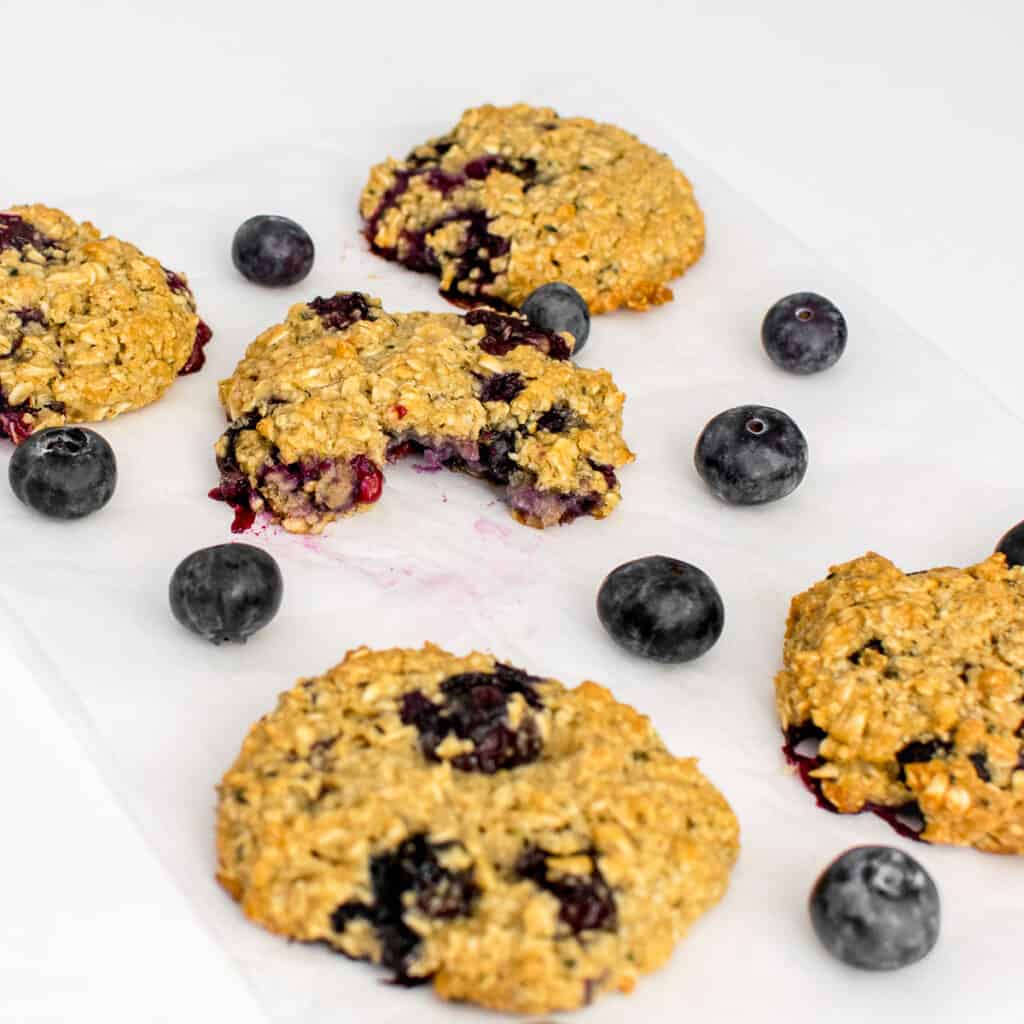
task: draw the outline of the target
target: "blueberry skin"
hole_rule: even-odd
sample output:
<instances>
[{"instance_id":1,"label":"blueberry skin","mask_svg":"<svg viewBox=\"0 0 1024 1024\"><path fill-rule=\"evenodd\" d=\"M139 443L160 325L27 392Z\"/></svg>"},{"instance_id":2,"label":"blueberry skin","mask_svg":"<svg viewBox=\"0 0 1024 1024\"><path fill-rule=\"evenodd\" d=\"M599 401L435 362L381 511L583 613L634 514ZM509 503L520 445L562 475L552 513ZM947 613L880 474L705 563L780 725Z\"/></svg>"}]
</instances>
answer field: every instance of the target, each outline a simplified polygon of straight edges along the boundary
<instances>
[{"instance_id":1,"label":"blueberry skin","mask_svg":"<svg viewBox=\"0 0 1024 1024\"><path fill-rule=\"evenodd\" d=\"M244 643L248 637L268 624L279 610L283 595L283 579L277 563L269 554L254 546L241 543L229 543L198 550L184 559L175 570L170 581L169 595L172 612L180 623L203 638L217 645L223 642Z\"/></svg>"},{"instance_id":2,"label":"blueberry skin","mask_svg":"<svg viewBox=\"0 0 1024 1024\"><path fill-rule=\"evenodd\" d=\"M615 641L632 653L663 663L688 662L707 652L719 639L724 625L724 606L715 584L702 570L688 563L664 556L648 556L620 565L607 576L600 587L597 599L597 613L602 624Z\"/></svg>"},{"instance_id":3,"label":"blueberry skin","mask_svg":"<svg viewBox=\"0 0 1024 1024\"><path fill-rule=\"evenodd\" d=\"M840 856L819 877L811 893L810 912L813 927L821 942L832 955L850 965L868 970L891 970L909 966L925 957L937 943L940 927L940 900L938 890L928 873L916 860L896 848L880 846L854 847Z\"/></svg>"},{"instance_id":4,"label":"blueberry skin","mask_svg":"<svg viewBox=\"0 0 1024 1024\"><path fill-rule=\"evenodd\" d=\"M91 429L74 426L62 426L39 431L29 436L15 451L10 461L8 474L11 487L17 497L28 506L50 517L62 519L78 519L97 511L110 501L117 484L117 470L114 452L105 438Z\"/></svg>"},{"instance_id":5,"label":"blueberry skin","mask_svg":"<svg viewBox=\"0 0 1024 1024\"><path fill-rule=\"evenodd\" d=\"M804 434L787 414L771 407L748 405L727 410L708 422L698 439L694 454L695 468L715 495L730 504L753 505L777 500L791 493L802 481L807 470L808 448Z\"/></svg>"},{"instance_id":6,"label":"blueberry skin","mask_svg":"<svg viewBox=\"0 0 1024 1024\"><path fill-rule=\"evenodd\" d=\"M557 332L568 331L575 340L573 355L579 354L585 344L590 332L590 313L587 304L579 292L569 285L561 282L553 282L538 287L524 301L520 310L534 327Z\"/></svg>"},{"instance_id":7,"label":"blueberry skin","mask_svg":"<svg viewBox=\"0 0 1024 1024\"><path fill-rule=\"evenodd\" d=\"M313 265L315 253L313 241L303 227L288 218L275 215L257 215L244 222L237 230L232 245L232 257L235 268L248 280L262 285L286 286L298 283L308 275Z\"/></svg>"},{"instance_id":8,"label":"blueberry skin","mask_svg":"<svg viewBox=\"0 0 1024 1024\"><path fill-rule=\"evenodd\" d=\"M820 372L834 365L844 353L847 340L847 327L845 319L837 307L826 298L811 292L803 292L790 295L778 301L767 313L762 324L761 335L763 347L774 363L787 372L805 375Z\"/></svg>"},{"instance_id":9,"label":"blueberry skin","mask_svg":"<svg viewBox=\"0 0 1024 1024\"><path fill-rule=\"evenodd\" d=\"M1020 522L1005 533L996 547L996 551L1003 553L1008 567L1024 565L1024 522Z\"/></svg>"}]
</instances>

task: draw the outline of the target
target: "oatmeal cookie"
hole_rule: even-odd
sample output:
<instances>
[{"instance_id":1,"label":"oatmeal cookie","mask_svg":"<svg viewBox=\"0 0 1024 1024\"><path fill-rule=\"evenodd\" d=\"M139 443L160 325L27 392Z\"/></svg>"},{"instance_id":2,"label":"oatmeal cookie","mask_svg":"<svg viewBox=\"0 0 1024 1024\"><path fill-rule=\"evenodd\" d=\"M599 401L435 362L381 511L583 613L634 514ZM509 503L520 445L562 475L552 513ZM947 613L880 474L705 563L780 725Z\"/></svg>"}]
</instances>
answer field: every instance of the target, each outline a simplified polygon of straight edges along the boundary
<instances>
[{"instance_id":1,"label":"oatmeal cookie","mask_svg":"<svg viewBox=\"0 0 1024 1024\"><path fill-rule=\"evenodd\" d=\"M90 222L78 223L59 210L33 204L0 212L0 430L17 443L36 430L68 423L100 421L156 401L179 375L197 371L203 364L203 347L212 336L208 326L197 317L194 298L184 278L168 270L130 244L113 237L103 237Z\"/></svg>"},{"instance_id":2,"label":"oatmeal cookie","mask_svg":"<svg viewBox=\"0 0 1024 1024\"><path fill-rule=\"evenodd\" d=\"M846 814L872 809L909 834L929 842L972 846L991 852L1024 853L1024 568L1008 568L1001 553L967 569L941 568L906 575L881 556L871 553L833 569L828 578L793 600L787 627L783 669L776 678L777 703L789 758L825 807ZM817 743L817 752L799 749Z\"/></svg>"},{"instance_id":3,"label":"oatmeal cookie","mask_svg":"<svg viewBox=\"0 0 1024 1024\"><path fill-rule=\"evenodd\" d=\"M237 508L235 530L247 529L257 512L266 512L292 533L318 532L336 517L365 508L381 496L383 464L414 452L425 455L429 466L460 470L503 486L507 503L520 521L541 528L584 516L605 517L620 500L616 470L634 458L620 436L623 397L607 372L577 368L570 360L572 336L531 328L521 316L480 308L466 314L386 313L378 300L353 291L292 306L284 323L267 329L253 342L231 378L220 383L220 397L231 424L215 447L222 481L212 494Z\"/></svg>"},{"instance_id":4,"label":"oatmeal cookie","mask_svg":"<svg viewBox=\"0 0 1024 1024\"><path fill-rule=\"evenodd\" d=\"M420 650L356 650L324 675L299 681L249 732L238 758L220 784L217 836L220 882L252 920L285 937L326 944L348 956L382 964L406 985L431 980L440 996L506 1011L542 1013L581 1006L605 990L631 991L638 977L662 965L693 921L722 897L738 850L738 824L727 803L691 760L671 756L647 719L591 681L569 690L553 679L535 677L478 652L459 658L429 644Z\"/></svg>"},{"instance_id":5,"label":"oatmeal cookie","mask_svg":"<svg viewBox=\"0 0 1024 1024\"><path fill-rule=\"evenodd\" d=\"M449 133L415 148L402 163L392 159L373 167L359 203L372 251L413 269L440 275L442 295L459 303L480 301L518 308L535 287L561 280L578 289L594 314L625 307L643 309L673 298L666 282L683 273L702 254L705 224L688 179L664 156L621 129L582 118L561 118L552 109L518 105L501 108L489 105L469 110Z\"/></svg>"}]
</instances>

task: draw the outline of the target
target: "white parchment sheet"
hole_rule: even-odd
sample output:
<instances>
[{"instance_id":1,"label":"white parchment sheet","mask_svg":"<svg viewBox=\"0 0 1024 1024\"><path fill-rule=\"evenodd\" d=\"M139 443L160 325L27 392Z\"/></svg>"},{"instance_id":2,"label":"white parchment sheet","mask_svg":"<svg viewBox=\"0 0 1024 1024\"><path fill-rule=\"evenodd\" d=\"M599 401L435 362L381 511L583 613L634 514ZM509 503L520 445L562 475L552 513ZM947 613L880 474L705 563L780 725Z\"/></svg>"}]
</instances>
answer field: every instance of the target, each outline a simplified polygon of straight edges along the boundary
<instances>
[{"instance_id":1,"label":"white parchment sheet","mask_svg":"<svg viewBox=\"0 0 1024 1024\"><path fill-rule=\"evenodd\" d=\"M1024 428L959 368L686 156L671 125L623 110L620 121L672 154L692 176L708 220L708 252L675 286L676 302L643 315L624 313L597 318L581 364L608 367L627 394L625 433L638 461L621 472L623 502L610 518L537 533L512 521L485 484L446 473L417 473L409 462L389 468L380 504L310 540L268 529L247 538L275 555L284 573L287 596L277 621L243 647L214 648L185 633L168 612L167 581L177 561L198 547L229 540L230 511L205 497L217 480L211 446L224 426L214 384L229 374L248 341L298 301L339 289L368 289L393 310L447 309L434 282L369 256L359 236L354 204L370 163L445 128L444 120L407 120L382 137L347 122L336 146L241 152L228 162L98 195L66 197L65 206L188 273L214 337L204 372L178 382L164 401L100 427L117 450L121 484L109 508L78 524L47 523L0 489L5 545L0 610L16 627L18 650L32 677L70 717L115 791L275 1022L308 1024L495 1019L494 1015L383 985L381 973L320 949L285 942L248 923L214 881L214 786L235 756L247 728L295 678L324 670L355 646L418 645L429 639L459 653L476 647L571 684L592 677L650 715L674 752L696 755L741 818L743 850L724 902L696 925L669 967L641 983L631 998L607 997L577 1017L595 1024L618 1022L860 1020L1007 1021L1019 1013L1024 880L1020 861L907 843L872 816L839 818L821 811L783 764L772 690L789 599L842 561L874 548L908 569L979 561L1024 513ZM860 842L892 843L912 851L933 873L943 894L943 936L932 956L911 970L879 976L853 972L828 959L809 929L805 899L817 872L844 848ZM717 581L726 606L726 628L717 648L690 666L662 667L628 657L604 635L593 609L598 583L618 563L653 552L696 562ZM729 508L709 496L692 467L692 448L703 423L722 409L750 401L778 406L794 416L809 440L810 466L804 483L790 498L763 508ZM760 318L777 297L805 288L832 296L850 322L848 353L834 369L811 379L777 371L759 349ZM318 245L317 265L306 283L280 292L258 289L235 274L228 255L233 228L256 212L284 212L308 226ZM168 984L188 984L169 967Z\"/></svg>"}]
</instances>

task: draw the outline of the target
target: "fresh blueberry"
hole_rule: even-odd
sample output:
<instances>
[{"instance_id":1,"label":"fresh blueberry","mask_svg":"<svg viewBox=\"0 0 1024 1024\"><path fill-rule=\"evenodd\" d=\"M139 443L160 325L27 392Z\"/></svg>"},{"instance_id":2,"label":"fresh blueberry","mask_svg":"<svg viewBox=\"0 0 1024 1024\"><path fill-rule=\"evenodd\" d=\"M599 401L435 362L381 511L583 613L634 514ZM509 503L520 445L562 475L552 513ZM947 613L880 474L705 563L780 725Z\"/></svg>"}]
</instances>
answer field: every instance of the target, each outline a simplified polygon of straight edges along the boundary
<instances>
[{"instance_id":1,"label":"fresh blueberry","mask_svg":"<svg viewBox=\"0 0 1024 1024\"><path fill-rule=\"evenodd\" d=\"M601 585L597 600L597 611L600 620L613 639L630 652L662 662L675 663L690 661L705 653L718 641L724 625L724 610L722 600L714 583L702 570L688 563L664 556L649 556L623 564L611 572Z\"/></svg>"},{"instance_id":2,"label":"fresh blueberry","mask_svg":"<svg viewBox=\"0 0 1024 1024\"><path fill-rule=\"evenodd\" d=\"M117 480L116 460L111 446L101 435L89 429L75 426L65 426L47 429L30 435L16 449L9 463L9 481L14 493L23 503L48 516L63 519L77 519L93 513L107 504L114 492Z\"/></svg>"},{"instance_id":3,"label":"fresh blueberry","mask_svg":"<svg viewBox=\"0 0 1024 1024\"><path fill-rule=\"evenodd\" d=\"M802 481L807 468L808 450L804 435L788 415L770 407L747 405L728 410L714 417L705 427L698 440L694 454L695 468L717 497L731 504L750 505L774 501L791 493Z\"/></svg>"},{"instance_id":4,"label":"fresh blueberry","mask_svg":"<svg viewBox=\"0 0 1024 1024\"><path fill-rule=\"evenodd\" d=\"M1006 562L1009 567L1024 565L1024 520L1005 533L998 543L996 551L1004 554Z\"/></svg>"},{"instance_id":5,"label":"fresh blueberry","mask_svg":"<svg viewBox=\"0 0 1024 1024\"><path fill-rule=\"evenodd\" d=\"M830 300L812 292L802 292L790 295L780 300L768 311L762 324L762 344L767 354L780 368L793 373L805 375L820 372L834 365L843 354L847 339L847 325L842 313Z\"/></svg>"},{"instance_id":6,"label":"fresh blueberry","mask_svg":"<svg viewBox=\"0 0 1024 1024\"><path fill-rule=\"evenodd\" d=\"M896 848L878 846L855 847L841 855L820 876L811 892L810 911L813 926L821 942L832 955L850 965L869 970L889 970L904 967L919 961L930 952L938 939L940 924L940 902L938 890L928 873L916 860Z\"/></svg>"},{"instance_id":7,"label":"fresh blueberry","mask_svg":"<svg viewBox=\"0 0 1024 1024\"><path fill-rule=\"evenodd\" d=\"M554 282L540 286L531 293L522 304L521 311L533 326L554 332L569 331L575 340L574 355L580 352L586 343L590 328L590 314L587 304L579 292L569 285L561 282Z\"/></svg>"},{"instance_id":8,"label":"fresh blueberry","mask_svg":"<svg viewBox=\"0 0 1024 1024\"><path fill-rule=\"evenodd\" d=\"M247 220L238 229L233 239L232 256L235 267L246 279L259 284L277 286L292 285L302 280L309 274L314 262L314 244L308 233L300 225L286 217L273 215L258 215Z\"/></svg>"},{"instance_id":9,"label":"fresh blueberry","mask_svg":"<svg viewBox=\"0 0 1024 1024\"><path fill-rule=\"evenodd\" d=\"M172 612L180 623L212 643L233 642L241 643L272 620L279 609L283 594L283 580L277 563L271 556L257 547L240 543L217 545L196 551L182 561L172 575L169 591Z\"/></svg>"}]
</instances>

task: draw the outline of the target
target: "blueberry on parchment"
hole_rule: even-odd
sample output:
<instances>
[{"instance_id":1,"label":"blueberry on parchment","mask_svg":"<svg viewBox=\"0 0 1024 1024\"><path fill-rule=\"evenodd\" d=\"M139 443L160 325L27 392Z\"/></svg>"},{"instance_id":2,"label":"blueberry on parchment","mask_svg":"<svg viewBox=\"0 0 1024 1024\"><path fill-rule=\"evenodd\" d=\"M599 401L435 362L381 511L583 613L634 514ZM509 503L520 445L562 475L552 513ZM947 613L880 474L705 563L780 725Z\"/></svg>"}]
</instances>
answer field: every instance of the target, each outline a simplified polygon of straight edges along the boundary
<instances>
[{"instance_id":1,"label":"blueberry on parchment","mask_svg":"<svg viewBox=\"0 0 1024 1024\"><path fill-rule=\"evenodd\" d=\"M268 624L280 609L283 593L283 579L276 561L259 547L241 543L228 543L201 549L186 557L175 570L170 581L169 595L172 612L177 620L193 632L216 645L225 642L244 643L248 637Z\"/></svg>"},{"instance_id":2,"label":"blueberry on parchment","mask_svg":"<svg viewBox=\"0 0 1024 1024\"><path fill-rule=\"evenodd\" d=\"M896 848L881 846L863 846L851 849L835 860L818 879L811 892L810 913L813 927L821 942L832 955L852 966L870 970L892 970L913 964L928 954L938 939L940 924L940 903L938 891L928 872L913 858Z\"/></svg>"},{"instance_id":3,"label":"blueberry on parchment","mask_svg":"<svg viewBox=\"0 0 1024 1024\"><path fill-rule=\"evenodd\" d=\"M715 495L730 504L751 505L777 500L791 493L802 481L807 469L808 449L806 439L794 421L785 413L770 407L746 404L721 413L708 422L698 439L694 454L695 468Z\"/></svg>"},{"instance_id":4,"label":"blueberry on parchment","mask_svg":"<svg viewBox=\"0 0 1024 1024\"><path fill-rule=\"evenodd\" d=\"M845 351L847 340L847 325L842 313L829 299L811 292L802 292L790 295L778 301L767 313L762 324L761 335L763 347L774 363L788 372L805 375L821 372L835 364Z\"/></svg>"},{"instance_id":5,"label":"blueberry on parchment","mask_svg":"<svg viewBox=\"0 0 1024 1024\"><path fill-rule=\"evenodd\" d=\"M16 496L24 503L44 515L62 519L77 519L88 515L105 506L114 493L117 481L116 459L109 443L95 431L80 426L60 426L33 433L17 447L9 463L9 482Z\"/></svg>"},{"instance_id":6,"label":"blueberry on parchment","mask_svg":"<svg viewBox=\"0 0 1024 1024\"><path fill-rule=\"evenodd\" d=\"M613 639L630 652L661 662L672 663L688 662L702 655L716 643L724 627L724 606L715 584L702 570L686 562L657 554L619 565L603 582L598 593L597 608L599 619Z\"/></svg>"},{"instance_id":7,"label":"blueberry on parchment","mask_svg":"<svg viewBox=\"0 0 1024 1024\"><path fill-rule=\"evenodd\" d=\"M308 275L313 265L315 253L313 241L304 228L290 218L274 215L258 215L247 220L237 229L232 246L232 256L235 267L247 280L260 284L274 286L285 286L297 283Z\"/></svg>"}]
</instances>

